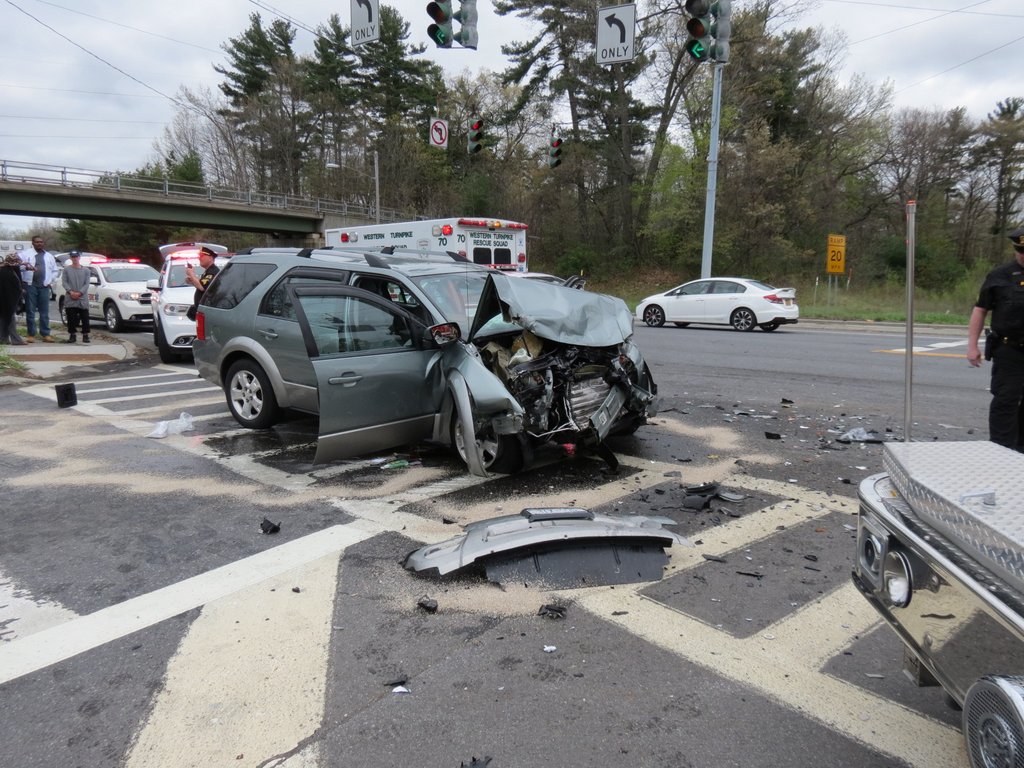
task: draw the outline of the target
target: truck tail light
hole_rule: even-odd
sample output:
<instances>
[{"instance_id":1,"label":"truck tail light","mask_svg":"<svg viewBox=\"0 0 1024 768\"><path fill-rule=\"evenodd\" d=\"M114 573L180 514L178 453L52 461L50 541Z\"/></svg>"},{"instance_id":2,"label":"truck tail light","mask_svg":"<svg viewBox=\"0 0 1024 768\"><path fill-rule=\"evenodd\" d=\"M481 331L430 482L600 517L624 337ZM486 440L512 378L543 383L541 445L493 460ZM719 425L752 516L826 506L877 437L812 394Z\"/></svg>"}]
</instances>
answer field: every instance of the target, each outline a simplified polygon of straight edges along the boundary
<instances>
[{"instance_id":1,"label":"truck tail light","mask_svg":"<svg viewBox=\"0 0 1024 768\"><path fill-rule=\"evenodd\" d=\"M203 312L199 311L196 316L196 340L205 340L205 316Z\"/></svg>"}]
</instances>

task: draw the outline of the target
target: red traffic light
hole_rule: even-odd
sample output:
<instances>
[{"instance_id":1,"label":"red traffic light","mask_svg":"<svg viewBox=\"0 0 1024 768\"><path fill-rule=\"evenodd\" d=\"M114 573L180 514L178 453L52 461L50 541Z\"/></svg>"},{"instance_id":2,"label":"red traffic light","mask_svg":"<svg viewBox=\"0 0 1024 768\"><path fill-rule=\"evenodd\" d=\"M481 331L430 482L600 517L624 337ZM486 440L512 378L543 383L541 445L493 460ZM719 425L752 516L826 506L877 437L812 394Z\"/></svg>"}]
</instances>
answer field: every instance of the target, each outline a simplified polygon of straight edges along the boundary
<instances>
[{"instance_id":1,"label":"red traffic light","mask_svg":"<svg viewBox=\"0 0 1024 768\"><path fill-rule=\"evenodd\" d=\"M561 138L551 138L551 146L554 150L560 148L563 142Z\"/></svg>"},{"instance_id":2,"label":"red traffic light","mask_svg":"<svg viewBox=\"0 0 1024 768\"><path fill-rule=\"evenodd\" d=\"M480 118L475 118L470 125L470 129L474 131L478 131L482 129L483 125L483 120Z\"/></svg>"}]
</instances>

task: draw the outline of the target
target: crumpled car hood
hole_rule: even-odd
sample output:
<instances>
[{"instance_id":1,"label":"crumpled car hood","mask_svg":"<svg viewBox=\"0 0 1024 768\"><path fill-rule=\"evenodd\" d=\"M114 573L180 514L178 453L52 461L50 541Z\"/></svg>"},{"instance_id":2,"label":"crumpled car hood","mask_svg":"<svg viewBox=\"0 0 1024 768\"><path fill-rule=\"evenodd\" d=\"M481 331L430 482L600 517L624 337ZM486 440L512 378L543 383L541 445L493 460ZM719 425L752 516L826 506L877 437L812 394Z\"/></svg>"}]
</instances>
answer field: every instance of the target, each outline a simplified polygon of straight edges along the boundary
<instances>
[{"instance_id":1,"label":"crumpled car hood","mask_svg":"<svg viewBox=\"0 0 1024 768\"><path fill-rule=\"evenodd\" d=\"M539 281L519 278L499 273L492 273L488 277L477 307L469 338L474 339L479 334L485 336L500 329L494 319L499 315L503 321L527 330L541 338L569 345L593 347L606 347L620 344L633 334L633 317L624 301L618 298Z\"/></svg>"}]
</instances>

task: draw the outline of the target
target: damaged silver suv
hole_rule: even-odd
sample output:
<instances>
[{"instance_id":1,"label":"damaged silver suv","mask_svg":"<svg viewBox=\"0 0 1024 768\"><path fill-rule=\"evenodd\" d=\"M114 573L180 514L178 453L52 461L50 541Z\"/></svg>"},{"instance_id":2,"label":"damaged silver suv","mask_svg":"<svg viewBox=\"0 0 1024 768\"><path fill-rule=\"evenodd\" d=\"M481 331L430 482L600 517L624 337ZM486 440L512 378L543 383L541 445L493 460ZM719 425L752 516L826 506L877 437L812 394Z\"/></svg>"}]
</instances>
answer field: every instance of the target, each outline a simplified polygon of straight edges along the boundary
<instances>
[{"instance_id":1,"label":"damaged silver suv","mask_svg":"<svg viewBox=\"0 0 1024 768\"><path fill-rule=\"evenodd\" d=\"M553 440L593 451L614 462L603 441L611 434L630 434L656 412L656 384L639 350L632 342L632 315L620 299L542 282L522 280L468 263L460 256L403 250L395 253L274 248L237 254L206 291L199 307L194 355L200 375L223 388L233 417L245 427L265 428L275 424L283 407L319 414L318 463L429 440L454 448L475 475L515 472L531 462L534 446Z\"/></svg>"}]
</instances>

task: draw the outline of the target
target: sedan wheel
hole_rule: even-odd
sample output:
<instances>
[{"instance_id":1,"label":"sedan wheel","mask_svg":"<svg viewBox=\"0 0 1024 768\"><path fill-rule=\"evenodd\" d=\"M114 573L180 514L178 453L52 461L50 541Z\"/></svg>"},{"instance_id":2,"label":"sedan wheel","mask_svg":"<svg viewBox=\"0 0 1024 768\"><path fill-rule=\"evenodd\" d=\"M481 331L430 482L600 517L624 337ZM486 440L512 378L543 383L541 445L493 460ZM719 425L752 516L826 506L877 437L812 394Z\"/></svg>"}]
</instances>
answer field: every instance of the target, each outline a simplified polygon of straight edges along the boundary
<instances>
[{"instance_id":1,"label":"sedan wheel","mask_svg":"<svg viewBox=\"0 0 1024 768\"><path fill-rule=\"evenodd\" d=\"M665 314L661 307L657 305L650 305L643 311L643 319L647 326L652 327L660 327L664 325L665 321Z\"/></svg>"},{"instance_id":2,"label":"sedan wheel","mask_svg":"<svg viewBox=\"0 0 1024 768\"><path fill-rule=\"evenodd\" d=\"M122 318L116 306L113 302L108 302L104 308L104 317L107 328L111 332L118 332L122 330L124 326Z\"/></svg>"},{"instance_id":3,"label":"sedan wheel","mask_svg":"<svg viewBox=\"0 0 1024 768\"><path fill-rule=\"evenodd\" d=\"M267 375L259 365L250 360L240 360L230 367L226 381L225 391L227 402L233 416L242 426L252 429L265 429L276 423L280 410Z\"/></svg>"},{"instance_id":4,"label":"sedan wheel","mask_svg":"<svg viewBox=\"0 0 1024 768\"><path fill-rule=\"evenodd\" d=\"M733 328L739 331L752 331L756 324L756 318L753 312L746 308L739 308L734 311L730 318L730 322Z\"/></svg>"}]
</instances>

